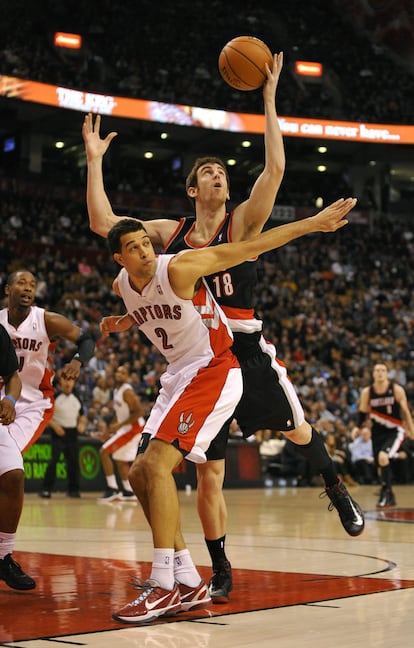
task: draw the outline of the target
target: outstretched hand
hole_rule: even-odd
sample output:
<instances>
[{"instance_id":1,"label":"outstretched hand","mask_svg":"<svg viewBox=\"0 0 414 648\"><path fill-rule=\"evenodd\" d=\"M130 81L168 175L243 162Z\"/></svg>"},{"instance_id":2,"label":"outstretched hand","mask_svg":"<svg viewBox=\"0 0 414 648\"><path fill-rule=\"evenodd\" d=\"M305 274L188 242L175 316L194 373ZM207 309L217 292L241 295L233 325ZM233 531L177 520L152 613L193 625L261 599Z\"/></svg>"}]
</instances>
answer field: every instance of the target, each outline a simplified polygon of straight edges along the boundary
<instances>
[{"instance_id":1,"label":"outstretched hand","mask_svg":"<svg viewBox=\"0 0 414 648\"><path fill-rule=\"evenodd\" d=\"M345 218L344 218L355 205L357 201L355 198L350 198L344 199L342 198L329 205L317 214L312 217L317 225L316 231L325 232L334 232L343 227L350 222Z\"/></svg>"},{"instance_id":2,"label":"outstretched hand","mask_svg":"<svg viewBox=\"0 0 414 648\"><path fill-rule=\"evenodd\" d=\"M274 100L279 79L280 75L283 65L283 52L273 55L273 65L271 68L266 64L267 79L263 87L263 93L264 103L268 99Z\"/></svg>"},{"instance_id":3,"label":"outstretched hand","mask_svg":"<svg viewBox=\"0 0 414 648\"><path fill-rule=\"evenodd\" d=\"M117 132L110 132L104 140L100 136L101 115L96 115L95 122L92 113L88 113L85 117L82 129L82 135L85 145L87 160L90 161L94 159L103 157L107 150L112 140L117 136Z\"/></svg>"},{"instance_id":4,"label":"outstretched hand","mask_svg":"<svg viewBox=\"0 0 414 648\"><path fill-rule=\"evenodd\" d=\"M121 317L119 316L109 316L103 317L100 323L100 330L103 337L107 336L111 333L117 333L125 331L129 329L132 325L133 321L127 313Z\"/></svg>"}]
</instances>

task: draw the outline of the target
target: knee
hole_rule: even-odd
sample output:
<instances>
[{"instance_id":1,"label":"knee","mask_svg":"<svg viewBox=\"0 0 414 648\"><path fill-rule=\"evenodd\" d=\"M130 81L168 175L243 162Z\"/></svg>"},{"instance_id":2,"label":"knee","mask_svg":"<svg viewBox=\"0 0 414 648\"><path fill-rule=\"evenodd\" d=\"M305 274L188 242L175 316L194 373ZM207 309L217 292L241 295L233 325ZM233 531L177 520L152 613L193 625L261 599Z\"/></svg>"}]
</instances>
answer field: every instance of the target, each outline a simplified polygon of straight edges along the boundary
<instances>
[{"instance_id":1,"label":"knee","mask_svg":"<svg viewBox=\"0 0 414 648\"><path fill-rule=\"evenodd\" d=\"M206 497L210 497L215 494L221 491L223 486L225 471L225 465L224 460L219 460L217 461L209 461L204 464L197 466L197 475L198 489L199 493Z\"/></svg>"},{"instance_id":2,"label":"knee","mask_svg":"<svg viewBox=\"0 0 414 648\"><path fill-rule=\"evenodd\" d=\"M1 491L9 495L21 495L24 491L24 471L20 469L15 469L7 472L3 474L0 478L0 485Z\"/></svg>"},{"instance_id":3,"label":"knee","mask_svg":"<svg viewBox=\"0 0 414 648\"><path fill-rule=\"evenodd\" d=\"M298 427L291 431L287 432L283 432L284 436L294 443L298 445L305 445L311 442L312 436L312 428L310 424L305 420L298 426Z\"/></svg>"},{"instance_id":4,"label":"knee","mask_svg":"<svg viewBox=\"0 0 414 648\"><path fill-rule=\"evenodd\" d=\"M146 480L145 473L145 463L141 457L144 456L138 456L131 466L128 475L128 479L132 488L136 492L143 492L145 486Z\"/></svg>"}]
</instances>

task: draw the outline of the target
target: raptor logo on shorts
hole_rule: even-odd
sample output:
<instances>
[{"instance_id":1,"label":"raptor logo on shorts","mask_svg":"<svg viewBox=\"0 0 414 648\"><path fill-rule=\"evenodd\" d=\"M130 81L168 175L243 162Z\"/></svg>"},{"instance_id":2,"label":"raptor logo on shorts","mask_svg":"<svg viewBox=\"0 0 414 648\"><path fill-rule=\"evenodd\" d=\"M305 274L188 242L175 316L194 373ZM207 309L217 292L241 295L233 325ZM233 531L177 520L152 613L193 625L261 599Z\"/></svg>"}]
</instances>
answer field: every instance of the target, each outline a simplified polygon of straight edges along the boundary
<instances>
[{"instance_id":1,"label":"raptor logo on shorts","mask_svg":"<svg viewBox=\"0 0 414 648\"><path fill-rule=\"evenodd\" d=\"M184 434L188 433L189 429L194 425L194 421L192 419L193 415L192 413L188 414L186 418L185 417L184 419L185 415L182 411L179 418L178 431L180 434Z\"/></svg>"}]
</instances>

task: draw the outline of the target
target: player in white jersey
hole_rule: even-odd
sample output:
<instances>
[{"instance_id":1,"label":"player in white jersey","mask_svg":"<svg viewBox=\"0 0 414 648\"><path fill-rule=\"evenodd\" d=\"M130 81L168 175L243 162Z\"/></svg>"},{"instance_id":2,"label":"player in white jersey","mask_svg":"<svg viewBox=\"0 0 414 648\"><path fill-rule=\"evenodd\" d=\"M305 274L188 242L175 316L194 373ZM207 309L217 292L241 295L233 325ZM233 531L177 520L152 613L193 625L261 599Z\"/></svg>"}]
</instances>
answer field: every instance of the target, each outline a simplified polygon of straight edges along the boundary
<instances>
[{"instance_id":1,"label":"player in white jersey","mask_svg":"<svg viewBox=\"0 0 414 648\"><path fill-rule=\"evenodd\" d=\"M131 489L128 479L128 474L130 466L136 457L141 434L145 421L142 416L143 410L139 397L129 383L129 374L126 366L118 366L115 372L115 388L113 394L113 403L116 416L116 420L109 425L109 437L102 445L100 451L101 462L105 474L107 485L106 491L97 501L102 502L110 502L115 500L130 501L135 501L136 497ZM113 462L115 461L122 488L118 488Z\"/></svg>"},{"instance_id":2,"label":"player in white jersey","mask_svg":"<svg viewBox=\"0 0 414 648\"><path fill-rule=\"evenodd\" d=\"M161 378L161 389L144 429L141 444L148 447L134 461L129 477L131 485L141 503L152 530L154 550L151 576L147 582L135 581L141 594L114 614L114 618L129 623L140 623L166 614L207 606L211 601L206 583L200 579L180 531L178 497L173 472L185 457L198 464L206 461L206 451L223 424L233 413L242 393L241 369L230 348L234 338L226 319L202 277L232 266L285 243L308 232L335 231L348 222L342 218L350 209L350 203L337 210L328 210L314 217L275 228L251 240L156 257L151 241L142 223L123 218L108 232L108 242L116 262L123 267L113 285L115 291L123 300L127 310L126 316L104 318L101 323L102 334L124 330L134 322L167 359L167 369Z\"/></svg>"},{"instance_id":3,"label":"player in white jersey","mask_svg":"<svg viewBox=\"0 0 414 648\"><path fill-rule=\"evenodd\" d=\"M16 404L16 418L9 426L9 433L22 454L40 436L53 414L54 391L52 386L53 372L53 353L56 339L60 337L77 346L76 352L71 361L62 368L62 375L68 378L77 379L83 362L87 363L94 353L95 343L89 333L82 333L81 329L65 317L57 313L46 311L33 305L36 288L36 279L30 271L20 270L11 274L5 287L8 303L7 307L0 310L0 322L8 332L15 349L19 365L19 376L22 382L22 393ZM15 484L14 503L16 515L19 520L22 511L24 492L24 480ZM18 589L30 589L36 586L34 580L27 576L26 587L22 587L18 579L6 581L9 586ZM11 465L9 469L22 469L21 455L17 462L14 455L10 459ZM14 547L16 534L14 532L9 539L10 551ZM4 397L4 385L0 385L0 397Z\"/></svg>"}]
</instances>

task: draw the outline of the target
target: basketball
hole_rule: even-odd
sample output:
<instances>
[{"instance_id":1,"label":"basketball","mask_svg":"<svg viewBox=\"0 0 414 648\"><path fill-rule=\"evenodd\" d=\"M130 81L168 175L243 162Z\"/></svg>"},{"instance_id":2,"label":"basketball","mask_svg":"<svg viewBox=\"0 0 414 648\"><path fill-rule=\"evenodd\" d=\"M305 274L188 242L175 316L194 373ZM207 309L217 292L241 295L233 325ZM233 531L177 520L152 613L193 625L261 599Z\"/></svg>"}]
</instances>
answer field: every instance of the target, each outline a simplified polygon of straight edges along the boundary
<instances>
[{"instance_id":1,"label":"basketball","mask_svg":"<svg viewBox=\"0 0 414 648\"><path fill-rule=\"evenodd\" d=\"M228 42L223 48L219 56L218 66L220 74L226 83L237 90L248 91L260 88L264 83L267 77L265 68L266 62L272 69L273 61L273 57L271 51L265 43L256 37L250 36L239 36Z\"/></svg>"}]
</instances>

